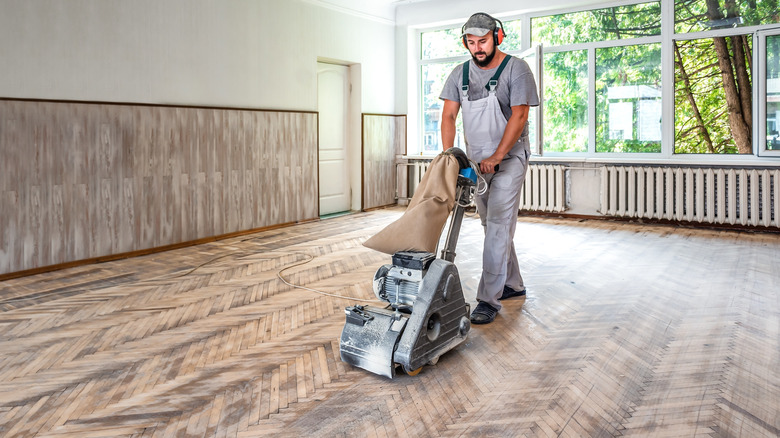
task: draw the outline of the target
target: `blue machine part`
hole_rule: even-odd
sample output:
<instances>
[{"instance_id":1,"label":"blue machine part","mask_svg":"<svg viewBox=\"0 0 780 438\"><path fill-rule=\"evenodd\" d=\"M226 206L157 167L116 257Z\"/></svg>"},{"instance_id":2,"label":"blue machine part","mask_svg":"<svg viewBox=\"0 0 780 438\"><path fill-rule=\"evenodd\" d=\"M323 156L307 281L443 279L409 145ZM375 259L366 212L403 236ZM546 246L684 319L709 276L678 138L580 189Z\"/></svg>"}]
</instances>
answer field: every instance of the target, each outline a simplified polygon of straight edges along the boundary
<instances>
[{"instance_id":1,"label":"blue machine part","mask_svg":"<svg viewBox=\"0 0 780 438\"><path fill-rule=\"evenodd\" d=\"M469 179L474 183L478 182L477 181L477 177L475 171L470 167L462 169L461 169L459 173L460 175Z\"/></svg>"}]
</instances>

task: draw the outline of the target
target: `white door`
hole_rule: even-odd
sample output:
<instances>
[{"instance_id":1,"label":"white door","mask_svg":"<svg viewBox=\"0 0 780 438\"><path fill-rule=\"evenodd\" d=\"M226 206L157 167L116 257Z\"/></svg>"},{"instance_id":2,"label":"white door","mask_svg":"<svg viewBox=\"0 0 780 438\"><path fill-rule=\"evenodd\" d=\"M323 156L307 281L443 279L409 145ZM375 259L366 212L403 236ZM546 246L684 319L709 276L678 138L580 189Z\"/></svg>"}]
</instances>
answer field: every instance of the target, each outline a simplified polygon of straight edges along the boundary
<instances>
[{"instance_id":1,"label":"white door","mask_svg":"<svg viewBox=\"0 0 780 438\"><path fill-rule=\"evenodd\" d=\"M341 65L318 63L319 157L319 190L320 216L350 210L351 191L349 183L347 145L347 128L348 106L350 89L349 82L349 68Z\"/></svg>"}]
</instances>

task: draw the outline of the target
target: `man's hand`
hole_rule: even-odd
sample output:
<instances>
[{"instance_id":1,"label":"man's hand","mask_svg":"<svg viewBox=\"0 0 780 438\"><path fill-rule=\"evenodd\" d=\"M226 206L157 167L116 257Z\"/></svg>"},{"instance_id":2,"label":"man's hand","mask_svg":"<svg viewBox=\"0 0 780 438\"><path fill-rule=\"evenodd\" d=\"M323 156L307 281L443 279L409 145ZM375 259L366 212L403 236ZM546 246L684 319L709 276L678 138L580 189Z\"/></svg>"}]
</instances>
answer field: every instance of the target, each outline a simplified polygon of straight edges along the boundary
<instances>
[{"instance_id":1,"label":"man's hand","mask_svg":"<svg viewBox=\"0 0 780 438\"><path fill-rule=\"evenodd\" d=\"M501 158L499 158L492 156L486 159L485 159L480 162L480 170L483 174L488 173L495 173L495 167L501 162Z\"/></svg>"},{"instance_id":2,"label":"man's hand","mask_svg":"<svg viewBox=\"0 0 780 438\"><path fill-rule=\"evenodd\" d=\"M495 168L507 155L520 137L527 121L529 110L529 106L525 105L520 105L516 106L511 106L512 114L509 119L501 140L497 146L495 153L488 158L483 160L480 164L480 171L483 173L495 173Z\"/></svg>"}]
</instances>

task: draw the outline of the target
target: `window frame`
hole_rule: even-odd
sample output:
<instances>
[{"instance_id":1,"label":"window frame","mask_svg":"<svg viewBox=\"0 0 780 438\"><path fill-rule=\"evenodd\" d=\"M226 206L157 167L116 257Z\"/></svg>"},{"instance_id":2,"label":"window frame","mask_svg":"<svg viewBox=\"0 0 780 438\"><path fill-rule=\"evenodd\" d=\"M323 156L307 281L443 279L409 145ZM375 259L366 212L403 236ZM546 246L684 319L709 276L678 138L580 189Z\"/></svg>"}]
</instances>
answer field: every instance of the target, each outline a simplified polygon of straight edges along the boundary
<instances>
[{"instance_id":1,"label":"window frame","mask_svg":"<svg viewBox=\"0 0 780 438\"><path fill-rule=\"evenodd\" d=\"M527 58L533 54L535 61L532 66L529 62L530 69L534 72L537 92L539 100L539 104L536 108L537 119L535 126L529 126L529 130L534 129L535 142L531 144L531 154L541 156L544 154L543 119L544 98L543 93L544 89L543 80L544 73L543 64L543 47L540 43L523 51L513 56L523 59ZM530 111L534 111L533 107Z\"/></svg>"},{"instance_id":2,"label":"window frame","mask_svg":"<svg viewBox=\"0 0 780 438\"><path fill-rule=\"evenodd\" d=\"M426 134L425 129L424 92L422 72L423 66L433 64L443 64L453 62L462 62L468 59L468 55L453 57L423 59L422 40L422 34L426 32L434 32L442 30L459 28L460 26L452 24L446 24L433 27L429 27L417 29L415 33L414 49L416 62L414 68L414 78L416 90L416 97L415 101L416 111L418 115L416 118L417 134L417 141L418 147L414 155L424 156L424 142Z\"/></svg>"},{"instance_id":3,"label":"window frame","mask_svg":"<svg viewBox=\"0 0 780 438\"><path fill-rule=\"evenodd\" d=\"M464 47L465 54L461 56L423 59L422 46L422 33L433 32L449 29L460 29L463 25L450 23L436 26L424 27L415 30L414 35L415 64L414 77L416 92L415 104L417 115L416 119L418 147L415 154L423 156L425 133L425 116L423 108L424 98L424 93L422 77L422 67L431 64L443 64L453 62L462 63L472 58ZM521 44L520 49L506 50L504 52L513 56L520 57L528 56L532 49L529 45L530 37L530 21L526 15L506 15L494 14L493 16L504 23L521 19ZM536 149L541 152L541 145ZM537 139L541 139L541 135L537 135Z\"/></svg>"},{"instance_id":4,"label":"window frame","mask_svg":"<svg viewBox=\"0 0 780 438\"><path fill-rule=\"evenodd\" d=\"M556 152L544 151L544 158L556 161L567 161L639 164L643 163L697 165L779 165L780 151L766 150L766 124L760 122L766 119L765 93L766 87L766 76L759 73L765 64L765 36L780 34L780 23L744 26L687 33L675 33L675 0L659 0L661 7L661 31L659 35L557 46L542 45L539 62L543 64L543 54L576 50L587 50L588 66L588 141L586 152ZM735 35L751 34L753 39L753 65L750 73L753 86L753 154L675 154L674 61L673 42L677 40L688 40ZM600 48L646 44L661 43L661 97L662 101L661 152L596 152L596 50ZM460 20L437 26L422 26L414 30L414 73L408 77L415 81L417 140L421 153L424 127L422 76L422 66L430 63L462 62L469 59L469 55L444 58L422 59L421 33L461 27ZM531 46L531 23L534 18L636 4L648 3L648 0L625 0L586 5L572 8L560 8L513 15L493 14L503 22L521 19L521 50L506 51L516 57L524 54ZM545 123L543 108L539 118L538 129L542 129ZM544 86L540 77L540 99L543 103ZM538 140L544 142L540 133Z\"/></svg>"},{"instance_id":5,"label":"window frame","mask_svg":"<svg viewBox=\"0 0 780 438\"><path fill-rule=\"evenodd\" d=\"M596 87L596 83L598 78L597 53L600 49L648 45L656 44L661 50L663 44L659 41L657 42L644 42L632 44L625 44L609 45L605 47L595 47L592 54L594 61L591 65L593 68L593 81L589 83L589 91L594 92L594 97L593 102L594 108L592 112L594 119L592 123L589 122L589 129L591 124L593 125L593 142L594 153L600 156L611 154L617 156L635 155L640 156L657 155L662 153L663 143L663 122L664 118L662 114L661 133L661 137L658 141L661 147L661 151L655 152L598 152L598 140L596 136L600 119L598 113L599 108L598 103L598 93ZM658 74L662 79L662 54L659 54L659 58L657 58L658 66ZM660 92L661 108L663 104L663 87L662 86ZM589 60L591 55L589 50Z\"/></svg>"},{"instance_id":6,"label":"window frame","mask_svg":"<svg viewBox=\"0 0 780 438\"><path fill-rule=\"evenodd\" d=\"M596 88L596 50L602 48L621 47L637 45L661 43L661 36L653 36L619 40L615 40L573 44L564 46L543 46L543 54L574 51L586 51L588 62L587 76L588 80L588 142L585 152L544 152L547 157L597 157L604 158L627 157L642 157L657 156L663 153L617 152L596 152L596 145L597 141L596 134L597 101ZM663 150L663 131L666 118L664 113L662 119L662 152ZM663 104L663 79L662 81L662 106ZM663 78L663 59L661 73ZM540 16L546 16L551 14L544 14ZM662 46L662 58L663 56L663 44Z\"/></svg>"},{"instance_id":7,"label":"window frame","mask_svg":"<svg viewBox=\"0 0 780 438\"><path fill-rule=\"evenodd\" d=\"M750 73L753 90L752 102L753 116L752 134L753 142L752 154L678 154L674 152L675 147L674 140L674 123L672 118L671 131L671 155L675 157L710 157L718 162L717 157L727 157L738 160L759 159L761 144L757 142L759 132L756 120L760 120L763 115L759 106L760 96L758 88L761 77L758 62L754 62ZM755 25L696 32L675 34L672 41L687 41L739 35L750 35L752 39L753 51L753 59L757 60L756 54L759 49L758 42L758 33L767 29L768 25ZM674 71L672 68L671 91L672 117L674 117L674 82L673 77ZM772 154L771 156L780 156L780 154ZM673 60L669 61L673 66ZM770 155L762 155L765 157Z\"/></svg>"},{"instance_id":8,"label":"window frame","mask_svg":"<svg viewBox=\"0 0 780 438\"><path fill-rule=\"evenodd\" d=\"M597 41L556 46L543 45L543 54L581 50L587 51L587 67L588 89L587 107L588 127L588 139L585 152L545 152L545 157L567 159L606 161L646 161L666 157L664 132L668 117L664 109L665 96L664 59L664 46L663 39L667 26L664 25L664 4L669 2L673 5L675 1L659 0L662 12L661 25L661 33L657 35L615 40ZM661 70L662 84L661 88L662 100L661 152L596 152L597 110L596 77L596 49L647 44L661 43ZM648 3L652 1L644 0L631 0L594 4L573 8L564 8L534 12L527 15L528 25L527 38L531 38L531 24L533 19L547 16L583 12L606 8ZM544 123L544 114L542 113L542 126Z\"/></svg>"},{"instance_id":9,"label":"window frame","mask_svg":"<svg viewBox=\"0 0 780 438\"><path fill-rule=\"evenodd\" d=\"M767 87L767 75L760 72L766 72L767 60L767 50L766 39L770 36L780 36L780 25L772 28L765 28L754 33L754 53L758 51L758 56L753 58L756 60L754 69L758 77L757 86L757 99L754 99L754 106L758 105L758 118L754 117L753 130L753 137L758 139L757 155L761 157L780 157L780 150L771 150L767 149L766 144L768 134L767 130L766 121L768 117L766 99L768 90ZM776 120L776 125L780 124L780 120Z\"/></svg>"}]
</instances>

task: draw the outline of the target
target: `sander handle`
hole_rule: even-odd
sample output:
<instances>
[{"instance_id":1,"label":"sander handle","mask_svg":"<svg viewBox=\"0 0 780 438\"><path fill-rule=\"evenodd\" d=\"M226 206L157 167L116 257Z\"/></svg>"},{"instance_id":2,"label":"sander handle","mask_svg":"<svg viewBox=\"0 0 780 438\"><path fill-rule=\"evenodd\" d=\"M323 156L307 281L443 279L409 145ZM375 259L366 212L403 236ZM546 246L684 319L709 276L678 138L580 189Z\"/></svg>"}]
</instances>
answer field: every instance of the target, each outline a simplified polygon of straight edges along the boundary
<instances>
[{"instance_id":1,"label":"sander handle","mask_svg":"<svg viewBox=\"0 0 780 438\"><path fill-rule=\"evenodd\" d=\"M466 207L471 201L473 183L468 178L459 178L456 190L456 200L445 242L445 245L441 252L441 258L454 264L455 252L463 217Z\"/></svg>"},{"instance_id":2,"label":"sander handle","mask_svg":"<svg viewBox=\"0 0 780 438\"><path fill-rule=\"evenodd\" d=\"M492 173L498 172L499 170L499 168L500 164L496 164L494 167L494 172ZM478 163L479 168L481 169L481 163L482 162Z\"/></svg>"}]
</instances>

